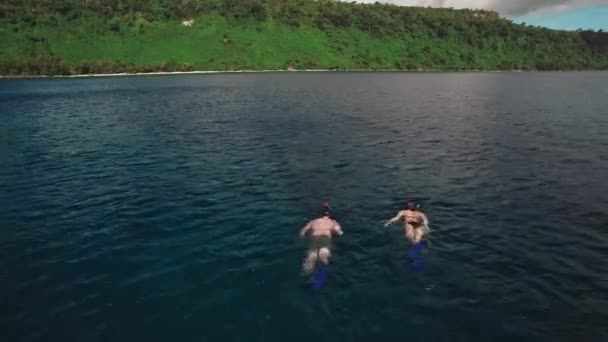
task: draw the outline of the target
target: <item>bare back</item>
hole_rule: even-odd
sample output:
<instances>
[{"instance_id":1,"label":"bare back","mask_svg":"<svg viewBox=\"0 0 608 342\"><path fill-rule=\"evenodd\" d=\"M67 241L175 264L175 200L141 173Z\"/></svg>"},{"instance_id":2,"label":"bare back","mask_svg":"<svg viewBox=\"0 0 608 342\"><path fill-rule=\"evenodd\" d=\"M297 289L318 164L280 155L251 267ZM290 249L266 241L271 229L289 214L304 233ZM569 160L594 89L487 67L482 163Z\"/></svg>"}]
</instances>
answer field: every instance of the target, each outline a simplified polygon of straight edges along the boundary
<instances>
[{"instance_id":1,"label":"bare back","mask_svg":"<svg viewBox=\"0 0 608 342\"><path fill-rule=\"evenodd\" d=\"M402 216L403 216L406 223L415 222L419 221L420 220L422 215L419 211L409 210L405 210L403 211L402 212Z\"/></svg>"},{"instance_id":2,"label":"bare back","mask_svg":"<svg viewBox=\"0 0 608 342\"><path fill-rule=\"evenodd\" d=\"M426 233L428 228L424 228L427 224L428 221L425 214L419 211L415 210L404 210L399 213L404 220L406 237L410 240L415 243L419 242L423 238Z\"/></svg>"},{"instance_id":3,"label":"bare back","mask_svg":"<svg viewBox=\"0 0 608 342\"><path fill-rule=\"evenodd\" d=\"M342 235L341 227L336 221L328 217L321 217L310 222L307 226L311 236L317 237L322 236L331 237L333 234Z\"/></svg>"}]
</instances>

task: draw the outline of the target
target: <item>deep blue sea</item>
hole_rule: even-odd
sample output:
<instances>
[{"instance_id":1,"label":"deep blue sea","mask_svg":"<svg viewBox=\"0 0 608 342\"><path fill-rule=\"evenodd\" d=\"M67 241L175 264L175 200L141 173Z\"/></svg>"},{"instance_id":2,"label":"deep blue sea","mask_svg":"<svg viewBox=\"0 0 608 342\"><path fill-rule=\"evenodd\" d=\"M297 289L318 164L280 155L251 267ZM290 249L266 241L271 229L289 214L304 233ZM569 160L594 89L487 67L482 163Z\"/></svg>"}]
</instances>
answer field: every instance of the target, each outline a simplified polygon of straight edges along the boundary
<instances>
[{"instance_id":1,"label":"deep blue sea","mask_svg":"<svg viewBox=\"0 0 608 342\"><path fill-rule=\"evenodd\" d=\"M20 80L0 80L0 341L16 341L380 341L511 342L608 341L608 73L272 73ZM315 215L324 200L330 200L346 235L334 240L332 262L324 288L313 292L300 270L307 244L296 232ZM410 199L418 200L430 219L432 232L423 253L425 267L413 270L407 263L408 244L398 223L388 230L381 226Z\"/></svg>"}]
</instances>

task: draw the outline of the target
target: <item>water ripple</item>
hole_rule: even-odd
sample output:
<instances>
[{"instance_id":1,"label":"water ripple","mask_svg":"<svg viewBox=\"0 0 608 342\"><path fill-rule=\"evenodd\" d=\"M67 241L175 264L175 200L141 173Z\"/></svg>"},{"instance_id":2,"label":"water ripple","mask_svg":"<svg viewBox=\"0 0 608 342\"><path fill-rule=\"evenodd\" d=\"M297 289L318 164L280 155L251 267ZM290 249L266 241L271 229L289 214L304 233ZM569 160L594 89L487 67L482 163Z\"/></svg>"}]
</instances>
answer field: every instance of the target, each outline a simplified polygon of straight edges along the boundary
<instances>
[{"instance_id":1,"label":"water ripple","mask_svg":"<svg viewBox=\"0 0 608 342\"><path fill-rule=\"evenodd\" d=\"M301 340L428 339L440 341L598 341L608 338L605 322L608 315L608 266L600 261L608 252L607 184L608 164L604 151L608 143L608 103L598 90L606 83L606 74L342 74L222 75L101 79L14 80L0 82L0 163L0 223L0 282L4 285L1 329L9 341L88 340ZM320 201L330 199L347 235L335 242L328 285L320 294L311 294L299 268L307 243L297 238L297 230L317 212ZM411 197L420 201L429 215L433 232L425 252L425 269L417 272L405 266L408 246L398 225L387 231L380 226Z\"/></svg>"}]
</instances>

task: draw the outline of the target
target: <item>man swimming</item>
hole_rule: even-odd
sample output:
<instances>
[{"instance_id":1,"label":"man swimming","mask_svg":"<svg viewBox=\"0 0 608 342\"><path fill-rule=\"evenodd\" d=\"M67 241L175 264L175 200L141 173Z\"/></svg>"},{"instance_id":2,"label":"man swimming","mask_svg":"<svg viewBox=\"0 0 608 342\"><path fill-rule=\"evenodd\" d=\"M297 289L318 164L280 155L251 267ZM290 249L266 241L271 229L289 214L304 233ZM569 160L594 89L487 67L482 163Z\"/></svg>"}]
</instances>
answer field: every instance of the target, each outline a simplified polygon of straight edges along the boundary
<instances>
[{"instance_id":1,"label":"man swimming","mask_svg":"<svg viewBox=\"0 0 608 342\"><path fill-rule=\"evenodd\" d=\"M410 201L407 204L405 210L399 211L397 215L385 223L385 227L387 227L391 224L403 218L405 222L405 235L413 244L418 244L430 230L428 226L429 222L425 214L420 210L420 205Z\"/></svg>"},{"instance_id":2,"label":"man swimming","mask_svg":"<svg viewBox=\"0 0 608 342\"><path fill-rule=\"evenodd\" d=\"M330 247L331 237L334 235L342 236L343 232L338 222L331 217L331 210L327 202L323 204L320 217L311 221L304 227L300 231L300 236L303 237L309 232L311 244L303 264L303 272L306 274L310 274L314 271L317 261L319 261L324 265L328 265L331 254Z\"/></svg>"}]
</instances>

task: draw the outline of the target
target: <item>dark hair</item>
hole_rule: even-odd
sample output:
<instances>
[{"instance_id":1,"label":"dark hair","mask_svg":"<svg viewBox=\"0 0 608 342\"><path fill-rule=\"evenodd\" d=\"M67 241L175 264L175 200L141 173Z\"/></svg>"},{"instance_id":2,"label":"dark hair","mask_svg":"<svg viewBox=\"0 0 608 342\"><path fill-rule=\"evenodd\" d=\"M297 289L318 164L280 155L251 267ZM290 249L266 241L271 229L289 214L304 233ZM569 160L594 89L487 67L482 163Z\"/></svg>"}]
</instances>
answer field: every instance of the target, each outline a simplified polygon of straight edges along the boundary
<instances>
[{"instance_id":1,"label":"dark hair","mask_svg":"<svg viewBox=\"0 0 608 342\"><path fill-rule=\"evenodd\" d=\"M408 203L407 201L406 208L409 210L420 210L420 205L417 203L413 201L409 201Z\"/></svg>"},{"instance_id":2,"label":"dark hair","mask_svg":"<svg viewBox=\"0 0 608 342\"><path fill-rule=\"evenodd\" d=\"M331 218L332 216L332 211L328 201L326 201L322 204L320 214L321 217L325 217L326 216Z\"/></svg>"}]
</instances>

